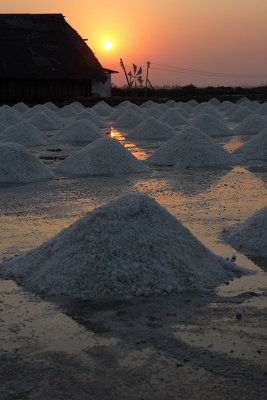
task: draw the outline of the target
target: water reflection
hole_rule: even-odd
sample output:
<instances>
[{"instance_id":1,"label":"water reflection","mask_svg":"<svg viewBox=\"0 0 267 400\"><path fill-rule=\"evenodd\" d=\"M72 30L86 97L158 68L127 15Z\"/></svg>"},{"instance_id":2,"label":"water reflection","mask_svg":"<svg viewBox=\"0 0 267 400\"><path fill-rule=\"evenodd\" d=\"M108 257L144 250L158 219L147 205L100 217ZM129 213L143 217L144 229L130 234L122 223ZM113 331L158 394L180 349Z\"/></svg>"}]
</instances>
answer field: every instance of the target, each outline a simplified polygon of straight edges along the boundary
<instances>
[{"instance_id":1,"label":"water reflection","mask_svg":"<svg viewBox=\"0 0 267 400\"><path fill-rule=\"evenodd\" d=\"M144 160L148 157L147 153L137 146L132 142L127 140L123 134L123 133L119 131L112 127L111 127L109 132L108 133L109 136L116 139L139 160Z\"/></svg>"}]
</instances>

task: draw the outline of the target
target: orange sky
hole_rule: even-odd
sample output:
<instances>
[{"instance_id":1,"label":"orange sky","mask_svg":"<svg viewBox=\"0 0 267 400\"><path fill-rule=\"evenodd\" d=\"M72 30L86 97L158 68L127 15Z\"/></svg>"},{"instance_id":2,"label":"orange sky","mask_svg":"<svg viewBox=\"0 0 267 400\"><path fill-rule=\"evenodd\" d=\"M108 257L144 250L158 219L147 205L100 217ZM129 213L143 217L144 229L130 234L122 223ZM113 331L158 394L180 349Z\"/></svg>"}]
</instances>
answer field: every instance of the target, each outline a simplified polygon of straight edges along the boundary
<instances>
[{"instance_id":1,"label":"orange sky","mask_svg":"<svg viewBox=\"0 0 267 400\"><path fill-rule=\"evenodd\" d=\"M150 80L154 85L173 84L183 85L191 83L198 85L220 85L259 84L267 82L267 0L112 0L100 0L93 2L86 0L10 0L4 5L0 5L0 13L63 13L68 21L79 33L84 38L88 38L88 44L95 53L102 65L116 69L120 72L112 81L120 85L126 82L119 66L119 59L123 58L128 70L133 63L145 67L146 61L151 61ZM219 75L211 76L179 71L167 71L167 66L196 70L231 74L236 76L227 77ZM113 49L107 53L102 47L102 41L109 38L113 43Z\"/></svg>"}]
</instances>

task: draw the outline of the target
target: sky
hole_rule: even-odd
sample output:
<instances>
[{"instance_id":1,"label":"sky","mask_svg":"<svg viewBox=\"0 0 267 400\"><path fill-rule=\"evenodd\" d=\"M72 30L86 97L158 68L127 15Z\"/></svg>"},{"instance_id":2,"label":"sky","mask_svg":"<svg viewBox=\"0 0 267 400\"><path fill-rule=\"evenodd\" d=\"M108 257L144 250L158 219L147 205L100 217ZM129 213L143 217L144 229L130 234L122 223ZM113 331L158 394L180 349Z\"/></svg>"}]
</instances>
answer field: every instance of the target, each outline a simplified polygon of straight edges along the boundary
<instances>
[{"instance_id":1,"label":"sky","mask_svg":"<svg viewBox=\"0 0 267 400\"><path fill-rule=\"evenodd\" d=\"M84 38L88 39L87 43L104 67L116 70L120 73L113 76L113 82L119 86L125 85L126 80L120 65L120 58L122 58L128 73L132 68L133 63L143 68L143 78L145 78L146 64L150 60L149 79L154 86L193 84L197 86L240 85L258 85L267 83L267 53L266 49L267 37L267 0L101 0L94 1L86 0L1 0L0 13L62 13L69 24ZM111 40L114 46L108 51L102 47L103 40Z\"/></svg>"}]
</instances>

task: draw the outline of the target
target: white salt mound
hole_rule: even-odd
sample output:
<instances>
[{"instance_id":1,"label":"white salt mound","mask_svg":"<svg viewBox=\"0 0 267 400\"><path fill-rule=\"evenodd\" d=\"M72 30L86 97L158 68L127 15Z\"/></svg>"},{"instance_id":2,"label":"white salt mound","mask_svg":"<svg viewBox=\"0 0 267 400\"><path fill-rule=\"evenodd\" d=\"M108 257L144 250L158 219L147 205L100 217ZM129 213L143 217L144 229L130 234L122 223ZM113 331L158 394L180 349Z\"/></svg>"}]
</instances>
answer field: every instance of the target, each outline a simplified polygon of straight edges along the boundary
<instances>
[{"instance_id":1,"label":"white salt mound","mask_svg":"<svg viewBox=\"0 0 267 400\"><path fill-rule=\"evenodd\" d=\"M22 118L19 112L9 107L10 108L6 109L1 108L0 115L0 123L1 123L6 126L13 125L22 121Z\"/></svg>"},{"instance_id":2,"label":"white salt mound","mask_svg":"<svg viewBox=\"0 0 267 400\"><path fill-rule=\"evenodd\" d=\"M55 171L61 173L71 176L107 175L116 175L148 172L147 167L135 157L115 139L104 137L96 140L76 153L68 157L55 167Z\"/></svg>"},{"instance_id":3,"label":"white salt mound","mask_svg":"<svg viewBox=\"0 0 267 400\"><path fill-rule=\"evenodd\" d=\"M60 125L49 117L50 116L47 116L45 112L37 112L30 118L30 122L38 128L42 130L55 130L59 129Z\"/></svg>"},{"instance_id":4,"label":"white salt mound","mask_svg":"<svg viewBox=\"0 0 267 400\"><path fill-rule=\"evenodd\" d=\"M160 118L159 120L166 123L170 125L184 125L188 122L186 120L180 112L176 109L168 109Z\"/></svg>"},{"instance_id":5,"label":"white salt mound","mask_svg":"<svg viewBox=\"0 0 267 400\"><path fill-rule=\"evenodd\" d=\"M148 117L150 118L147 118L142 122L127 135L127 138L136 139L160 139L173 137L176 133L172 127L171 127L167 124L163 122L159 121L153 117Z\"/></svg>"},{"instance_id":6,"label":"white salt mound","mask_svg":"<svg viewBox=\"0 0 267 400\"><path fill-rule=\"evenodd\" d=\"M127 107L122 113L122 115L114 122L114 126L117 128L123 127L125 128L134 127L136 126L144 120L144 118L139 114L132 110L128 110Z\"/></svg>"},{"instance_id":7,"label":"white salt mound","mask_svg":"<svg viewBox=\"0 0 267 400\"><path fill-rule=\"evenodd\" d=\"M23 113L27 111L29 108L25 103L21 102L17 103L13 106L13 110L14 109L19 112Z\"/></svg>"},{"instance_id":8,"label":"white salt mound","mask_svg":"<svg viewBox=\"0 0 267 400\"><path fill-rule=\"evenodd\" d=\"M240 124L235 130L235 133L242 135L242 134L245 135L256 134L267 127L267 119L264 117L260 115L256 114L252 114L244 119Z\"/></svg>"},{"instance_id":9,"label":"white salt mound","mask_svg":"<svg viewBox=\"0 0 267 400\"><path fill-rule=\"evenodd\" d=\"M236 149L233 153L243 160L248 161L254 161L252 160L259 161L257 160L263 161L267 161L267 128L263 130L255 136L254 136L249 140L243 144L243 145Z\"/></svg>"},{"instance_id":10,"label":"white salt mound","mask_svg":"<svg viewBox=\"0 0 267 400\"><path fill-rule=\"evenodd\" d=\"M74 122L63 129L55 135L54 134L53 140L58 141L63 141L74 142L79 141L90 142L101 137L104 135L100 129L92 122L86 119L82 119Z\"/></svg>"},{"instance_id":11,"label":"white salt mound","mask_svg":"<svg viewBox=\"0 0 267 400\"><path fill-rule=\"evenodd\" d=\"M223 136L233 135L233 133L222 120L218 118L208 114L203 114L196 117L192 120L192 125L200 129L205 133L212 137Z\"/></svg>"},{"instance_id":12,"label":"white salt mound","mask_svg":"<svg viewBox=\"0 0 267 400\"><path fill-rule=\"evenodd\" d=\"M45 103L44 106L45 107L48 109L53 110L51 111L57 112L59 109L53 102L49 101Z\"/></svg>"},{"instance_id":13,"label":"white salt mound","mask_svg":"<svg viewBox=\"0 0 267 400\"><path fill-rule=\"evenodd\" d=\"M105 128L107 125L100 116L93 112L93 111L87 109L77 114L76 119L78 120L83 119L87 119L93 123L100 128Z\"/></svg>"},{"instance_id":14,"label":"white salt mound","mask_svg":"<svg viewBox=\"0 0 267 400\"><path fill-rule=\"evenodd\" d=\"M175 168L193 168L210 167L229 168L239 163L239 161L232 155L226 151L223 147L216 143L206 134L199 129L192 126L187 126L181 133L176 135L152 154L146 161L149 164L165 166L172 166Z\"/></svg>"},{"instance_id":15,"label":"white salt mound","mask_svg":"<svg viewBox=\"0 0 267 400\"><path fill-rule=\"evenodd\" d=\"M107 104L104 102L98 102L94 107L93 105L92 110L96 113L101 116L110 116L110 115L113 111L112 107L111 107Z\"/></svg>"},{"instance_id":16,"label":"white salt mound","mask_svg":"<svg viewBox=\"0 0 267 400\"><path fill-rule=\"evenodd\" d=\"M29 182L36 181L44 179L50 179L54 176L53 172L48 169L40 160L36 158L23 146L19 144L15 143L0 143L0 157L1 161L0 166L0 182L18 182Z\"/></svg>"},{"instance_id":17,"label":"white salt mound","mask_svg":"<svg viewBox=\"0 0 267 400\"><path fill-rule=\"evenodd\" d=\"M65 105L67 106L63 106L60 110L59 108L58 114L62 117L70 118L71 117L75 117L79 112L76 108L71 105Z\"/></svg>"},{"instance_id":18,"label":"white salt mound","mask_svg":"<svg viewBox=\"0 0 267 400\"><path fill-rule=\"evenodd\" d=\"M44 244L28 253L2 265L1 269L6 278L15 278L17 282L32 290L46 295L61 296L66 296L74 298L88 298L108 296L125 296L158 295L172 293L179 293L187 289L208 290L230 279L240 272L235 266L212 253L169 213L151 198L144 194L127 194L116 200L91 212Z\"/></svg>"},{"instance_id":19,"label":"white salt mound","mask_svg":"<svg viewBox=\"0 0 267 400\"><path fill-rule=\"evenodd\" d=\"M46 112L44 111L48 109L44 106L40 104L38 104L34 106L30 108L29 108L23 113L23 117L29 118L36 114L37 113L41 113Z\"/></svg>"},{"instance_id":20,"label":"white salt mound","mask_svg":"<svg viewBox=\"0 0 267 400\"><path fill-rule=\"evenodd\" d=\"M234 108L236 109L230 111L228 115L228 117L229 121L234 122L239 122L244 120L245 118L253 113L250 109L244 106L238 106L238 108Z\"/></svg>"},{"instance_id":21,"label":"white salt mound","mask_svg":"<svg viewBox=\"0 0 267 400\"><path fill-rule=\"evenodd\" d=\"M10 126L0 133L0 142L13 142L21 144L27 146L33 146L46 145L52 143L37 127L26 121L24 121L17 124Z\"/></svg>"},{"instance_id":22,"label":"white salt mound","mask_svg":"<svg viewBox=\"0 0 267 400\"><path fill-rule=\"evenodd\" d=\"M0 132L1 132L7 128L8 127L0 122Z\"/></svg>"},{"instance_id":23,"label":"white salt mound","mask_svg":"<svg viewBox=\"0 0 267 400\"><path fill-rule=\"evenodd\" d=\"M267 206L257 212L240 225L233 229L230 233L226 234L226 238L229 243L238 250L250 256L267 257Z\"/></svg>"}]
</instances>

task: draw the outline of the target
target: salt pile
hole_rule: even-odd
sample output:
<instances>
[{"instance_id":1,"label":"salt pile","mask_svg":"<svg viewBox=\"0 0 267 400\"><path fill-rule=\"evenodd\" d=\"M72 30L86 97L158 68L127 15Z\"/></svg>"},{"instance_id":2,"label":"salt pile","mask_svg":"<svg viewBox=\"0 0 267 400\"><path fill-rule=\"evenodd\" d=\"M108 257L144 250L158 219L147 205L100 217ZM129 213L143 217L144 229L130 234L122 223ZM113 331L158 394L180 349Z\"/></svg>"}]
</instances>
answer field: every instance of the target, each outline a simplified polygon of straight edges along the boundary
<instances>
[{"instance_id":1,"label":"salt pile","mask_svg":"<svg viewBox=\"0 0 267 400\"><path fill-rule=\"evenodd\" d=\"M234 122L239 122L243 120L248 116L252 114L252 111L248 108L244 106L238 106L240 107L233 109L235 110L230 110L230 112L228 115L228 117L229 121Z\"/></svg>"},{"instance_id":2,"label":"salt pile","mask_svg":"<svg viewBox=\"0 0 267 400\"><path fill-rule=\"evenodd\" d=\"M233 229L230 233L226 234L226 238L229 243L238 250L250 256L261 257L267 257L267 206L257 212L240 225Z\"/></svg>"},{"instance_id":3,"label":"salt pile","mask_svg":"<svg viewBox=\"0 0 267 400\"><path fill-rule=\"evenodd\" d=\"M173 166L176 168L191 168L212 167L229 168L234 165L238 164L238 160L217 143L214 143L210 137L199 129L192 126L188 126L179 134L175 136L162 146L153 154L147 159L147 163L155 165L168 166Z\"/></svg>"},{"instance_id":4,"label":"salt pile","mask_svg":"<svg viewBox=\"0 0 267 400\"><path fill-rule=\"evenodd\" d=\"M23 117L29 118L36 114L40 112L41 113L45 112L46 108L42 105L40 104L38 104L34 106L30 108L29 108L23 113Z\"/></svg>"},{"instance_id":5,"label":"salt pile","mask_svg":"<svg viewBox=\"0 0 267 400\"><path fill-rule=\"evenodd\" d=\"M126 128L133 127L134 127L143 121L144 119L141 115L136 113L135 111L126 109L122 114L114 123L115 127L119 128L122 127Z\"/></svg>"},{"instance_id":6,"label":"salt pile","mask_svg":"<svg viewBox=\"0 0 267 400\"><path fill-rule=\"evenodd\" d=\"M147 118L142 122L127 135L127 138L136 139L160 139L173 137L176 133L173 128L169 126L169 125L154 118L152 117L148 117L150 118Z\"/></svg>"},{"instance_id":7,"label":"salt pile","mask_svg":"<svg viewBox=\"0 0 267 400\"><path fill-rule=\"evenodd\" d=\"M106 123L101 119L102 118L93 112L94 111L85 110L81 112L76 116L77 121L78 120L83 119L87 119L91 121L93 123L100 128L102 128L106 127Z\"/></svg>"},{"instance_id":8,"label":"salt pile","mask_svg":"<svg viewBox=\"0 0 267 400\"><path fill-rule=\"evenodd\" d=\"M7 126L3 124L0 122L0 132L1 132L6 129Z\"/></svg>"},{"instance_id":9,"label":"salt pile","mask_svg":"<svg viewBox=\"0 0 267 400\"><path fill-rule=\"evenodd\" d=\"M212 137L233 135L233 133L222 120L218 118L211 115L205 114L203 114L196 117L192 120L192 125L200 129L205 133Z\"/></svg>"},{"instance_id":10,"label":"salt pile","mask_svg":"<svg viewBox=\"0 0 267 400\"><path fill-rule=\"evenodd\" d=\"M180 112L175 109L169 109L161 116L159 120L166 123L170 125L185 125L187 122Z\"/></svg>"},{"instance_id":11,"label":"salt pile","mask_svg":"<svg viewBox=\"0 0 267 400\"><path fill-rule=\"evenodd\" d=\"M103 102L98 102L94 107L93 105L92 110L96 113L101 116L110 116L110 115L113 111L112 107L110 107L107 103Z\"/></svg>"},{"instance_id":12,"label":"salt pile","mask_svg":"<svg viewBox=\"0 0 267 400\"><path fill-rule=\"evenodd\" d=\"M236 135L237 134L244 135L256 134L267 127L267 119L260 115L254 114L252 114L243 120L240 124L235 130Z\"/></svg>"},{"instance_id":13,"label":"salt pile","mask_svg":"<svg viewBox=\"0 0 267 400\"><path fill-rule=\"evenodd\" d=\"M57 112L59 109L53 102L49 101L45 103L44 106L45 107L48 109L53 110L51 111Z\"/></svg>"},{"instance_id":14,"label":"salt pile","mask_svg":"<svg viewBox=\"0 0 267 400\"><path fill-rule=\"evenodd\" d=\"M107 176L126 174L147 172L147 167L140 161L136 158L114 138L104 137L96 140L76 153L68 157L55 167L55 171L61 173L71 176L109 175Z\"/></svg>"},{"instance_id":15,"label":"salt pile","mask_svg":"<svg viewBox=\"0 0 267 400\"><path fill-rule=\"evenodd\" d=\"M71 105L65 105L67 106L63 106L58 112L58 113L61 117L72 118L70 117L75 117L78 113L79 112L76 108Z\"/></svg>"},{"instance_id":16,"label":"salt pile","mask_svg":"<svg viewBox=\"0 0 267 400\"><path fill-rule=\"evenodd\" d=\"M13 125L22 121L22 120L21 116L19 112L9 107L10 108L6 109L1 108L0 113L0 123L1 123L6 126Z\"/></svg>"},{"instance_id":17,"label":"salt pile","mask_svg":"<svg viewBox=\"0 0 267 400\"><path fill-rule=\"evenodd\" d=\"M86 119L82 119L74 122L63 129L55 135L54 134L53 140L58 141L63 141L74 142L78 141L83 142L90 142L103 136L103 134L99 127L98 127L92 122Z\"/></svg>"},{"instance_id":18,"label":"salt pile","mask_svg":"<svg viewBox=\"0 0 267 400\"><path fill-rule=\"evenodd\" d=\"M47 116L45 112L37 112L30 118L30 122L38 128L42 130L55 130L59 129L60 125L49 117L50 116Z\"/></svg>"},{"instance_id":19,"label":"salt pile","mask_svg":"<svg viewBox=\"0 0 267 400\"><path fill-rule=\"evenodd\" d=\"M13 109L14 109L19 112L23 113L27 111L30 108L23 102L18 102L20 103L16 103L13 107Z\"/></svg>"},{"instance_id":20,"label":"salt pile","mask_svg":"<svg viewBox=\"0 0 267 400\"><path fill-rule=\"evenodd\" d=\"M52 142L39 130L39 129L27 121L24 121L17 124L10 126L0 133L0 142L13 142L21 144L27 146L33 146L46 145Z\"/></svg>"},{"instance_id":21,"label":"salt pile","mask_svg":"<svg viewBox=\"0 0 267 400\"><path fill-rule=\"evenodd\" d=\"M246 161L259 160L263 161L267 161L267 128L263 130L255 136L254 136L249 140L243 144L243 145L236 149L233 153L242 159Z\"/></svg>"},{"instance_id":22,"label":"salt pile","mask_svg":"<svg viewBox=\"0 0 267 400\"><path fill-rule=\"evenodd\" d=\"M266 116L267 114L267 102L263 102L265 103L262 103L259 107L257 111L258 111L258 113L264 116Z\"/></svg>"},{"instance_id":23,"label":"salt pile","mask_svg":"<svg viewBox=\"0 0 267 400\"><path fill-rule=\"evenodd\" d=\"M161 111L161 109L159 107L155 106L154 107L150 107L150 108L144 111L144 116L145 118L149 117L153 117L157 119L161 117L163 115L163 111Z\"/></svg>"},{"instance_id":24,"label":"salt pile","mask_svg":"<svg viewBox=\"0 0 267 400\"><path fill-rule=\"evenodd\" d=\"M68 228L63 230L52 239L26 254L4 264L1 268L5 278L15 278L17 282L34 291L50 296L66 296L74 298L88 298L108 296L127 296L158 295L182 292L189 289L204 290L214 289L217 285L230 279L240 272L234 265L213 254L200 242L178 221L155 201L144 194L127 194L116 200L89 213Z\"/></svg>"},{"instance_id":25,"label":"salt pile","mask_svg":"<svg viewBox=\"0 0 267 400\"><path fill-rule=\"evenodd\" d=\"M0 166L0 182L18 182L29 182L36 181L44 179L51 179L54 175L41 161L37 159L23 146L19 144L15 143L0 143L0 157L1 161Z\"/></svg>"}]
</instances>

